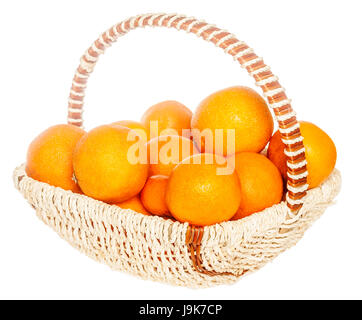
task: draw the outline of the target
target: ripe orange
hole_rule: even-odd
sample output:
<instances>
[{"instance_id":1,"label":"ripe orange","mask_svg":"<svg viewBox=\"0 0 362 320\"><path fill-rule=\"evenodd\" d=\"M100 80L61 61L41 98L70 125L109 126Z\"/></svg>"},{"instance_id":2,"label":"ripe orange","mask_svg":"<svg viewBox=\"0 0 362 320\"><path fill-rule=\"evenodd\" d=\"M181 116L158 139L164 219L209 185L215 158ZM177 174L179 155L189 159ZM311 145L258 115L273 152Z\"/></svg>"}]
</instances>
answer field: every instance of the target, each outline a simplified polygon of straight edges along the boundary
<instances>
[{"instance_id":1,"label":"ripe orange","mask_svg":"<svg viewBox=\"0 0 362 320\"><path fill-rule=\"evenodd\" d=\"M246 152L235 154L235 168L239 178L241 186L241 201L239 209L233 218L233 220L242 218L264 209L280 202L283 195L283 181L280 173L277 167L266 157L258 153Z\"/></svg>"},{"instance_id":2,"label":"ripe orange","mask_svg":"<svg viewBox=\"0 0 362 320\"><path fill-rule=\"evenodd\" d=\"M128 128L133 130L143 139L147 141L149 140L149 133L144 125L139 122L134 121L130 120L121 120L123 121L118 121L111 124L114 125L120 125Z\"/></svg>"},{"instance_id":3,"label":"ripe orange","mask_svg":"<svg viewBox=\"0 0 362 320\"><path fill-rule=\"evenodd\" d=\"M96 199L111 203L117 203L122 202L138 194L142 189L146 181L148 173L148 164L140 162L130 148L136 142L127 140L128 134L134 134L131 129L125 127L113 125L103 125L92 130L84 136L78 143L74 151L73 162L74 170L76 178L80 187L85 194ZM141 140L141 145L144 144Z\"/></svg>"},{"instance_id":4,"label":"ripe orange","mask_svg":"<svg viewBox=\"0 0 362 320\"><path fill-rule=\"evenodd\" d=\"M320 128L310 122L300 121L300 130L303 137L303 142L305 149L305 157L306 155L308 173L307 182L309 185L309 189L319 186L332 172L335 166L337 155L336 148L331 138ZM284 146L279 131L276 132L271 139L269 144L267 156L279 169L284 179L287 179L286 155L284 153Z\"/></svg>"},{"instance_id":5,"label":"ripe orange","mask_svg":"<svg viewBox=\"0 0 362 320\"><path fill-rule=\"evenodd\" d=\"M160 216L169 216L169 212L168 208L166 204L165 197L166 189L168 181L168 176L159 175L149 177L141 193L141 200L144 206L147 210L153 214Z\"/></svg>"},{"instance_id":6,"label":"ripe orange","mask_svg":"<svg viewBox=\"0 0 362 320\"><path fill-rule=\"evenodd\" d=\"M165 101L154 105L149 108L143 115L141 121L146 128L150 134L150 139L160 135L177 134L181 136L182 135L182 130L186 129L190 130L191 126L190 124L191 122L192 113L187 107L180 103L176 101ZM154 122L156 121L158 126L158 133L153 132L150 127L151 121ZM184 136L189 137L189 133L185 133Z\"/></svg>"},{"instance_id":7,"label":"ripe orange","mask_svg":"<svg viewBox=\"0 0 362 320\"><path fill-rule=\"evenodd\" d=\"M207 154L197 154L185 159L178 165L173 170L169 180L166 192L166 203L173 217L182 222L188 222L195 225L204 226L222 222L230 219L235 213L240 205L241 195L239 179L235 171L227 175L220 175L218 171L223 165L219 164L226 160L222 156ZM207 162L211 159L212 163Z\"/></svg>"},{"instance_id":8,"label":"ripe orange","mask_svg":"<svg viewBox=\"0 0 362 320\"><path fill-rule=\"evenodd\" d=\"M114 204L121 208L126 209L130 209L139 213L141 213L145 215L151 215L146 209L143 205L138 195L137 195L123 202Z\"/></svg>"},{"instance_id":9,"label":"ripe orange","mask_svg":"<svg viewBox=\"0 0 362 320\"><path fill-rule=\"evenodd\" d=\"M32 141L28 149L27 155L26 172L30 177L39 181L47 183L51 185L75 192L80 192L79 188L73 178L72 154L76 144L85 133L85 131L73 125L62 124L53 126L43 132Z\"/></svg>"},{"instance_id":10,"label":"ripe orange","mask_svg":"<svg viewBox=\"0 0 362 320\"><path fill-rule=\"evenodd\" d=\"M199 153L193 142L189 139L184 137L173 135L166 135L153 138L147 144L147 152L150 166L149 171L150 176L157 175L162 175L169 176L176 165L184 159L194 154Z\"/></svg>"},{"instance_id":11,"label":"ripe orange","mask_svg":"<svg viewBox=\"0 0 362 320\"><path fill-rule=\"evenodd\" d=\"M192 133L195 142L201 151L217 153L227 155L244 151L259 152L265 147L273 132L273 119L265 100L256 92L248 87L236 86L218 91L205 98L199 105L191 120ZM227 137L227 129L231 129L235 130L235 151L227 151L227 141L232 142ZM203 138L193 130L198 129L202 135L204 129L211 129L212 133L212 145L208 144L208 140ZM216 129L223 129L222 133L223 143L222 148L215 148L216 134Z\"/></svg>"}]
</instances>

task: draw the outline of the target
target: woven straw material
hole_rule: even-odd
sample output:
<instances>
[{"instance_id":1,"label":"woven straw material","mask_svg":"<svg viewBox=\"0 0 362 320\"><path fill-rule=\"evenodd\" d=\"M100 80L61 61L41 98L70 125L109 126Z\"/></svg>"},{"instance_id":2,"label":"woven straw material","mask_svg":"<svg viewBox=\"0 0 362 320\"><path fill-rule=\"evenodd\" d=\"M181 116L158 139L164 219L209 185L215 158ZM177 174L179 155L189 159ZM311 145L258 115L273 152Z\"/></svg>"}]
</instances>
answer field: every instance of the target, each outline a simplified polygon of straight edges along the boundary
<instances>
[{"instance_id":1,"label":"woven straw material","mask_svg":"<svg viewBox=\"0 0 362 320\"><path fill-rule=\"evenodd\" d=\"M15 169L13 177L15 185L35 210L38 217L72 245L92 258L108 265L113 269L127 272L145 279L149 279L187 287L206 287L235 282L241 277L260 268L279 254L294 245L303 235L306 230L325 210L330 205L340 189L341 179L339 171L335 169L328 179L320 186L307 192L303 206L294 220L288 219L288 207L284 201L279 204L240 220L226 222L204 228L200 251L204 269L211 271L233 273L222 275L209 275L195 271L186 242L188 223L180 223L154 216L147 216L117 207L34 180L26 175L24 165Z\"/></svg>"}]
</instances>

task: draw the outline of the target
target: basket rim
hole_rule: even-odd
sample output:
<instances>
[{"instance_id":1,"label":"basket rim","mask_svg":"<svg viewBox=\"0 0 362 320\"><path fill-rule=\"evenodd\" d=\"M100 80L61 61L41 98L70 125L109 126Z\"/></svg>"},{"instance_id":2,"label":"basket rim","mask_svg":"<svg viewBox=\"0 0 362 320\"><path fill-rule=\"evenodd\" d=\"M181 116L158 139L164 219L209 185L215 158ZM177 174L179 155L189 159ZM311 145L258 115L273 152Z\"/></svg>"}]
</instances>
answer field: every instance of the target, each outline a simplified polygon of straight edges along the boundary
<instances>
[{"instance_id":1,"label":"basket rim","mask_svg":"<svg viewBox=\"0 0 362 320\"><path fill-rule=\"evenodd\" d=\"M204 235L201 243L203 247L226 244L239 243L241 238L246 240L251 237L269 230L276 227L289 227L286 223L289 210L285 201L281 202L242 219L227 221L204 227ZM25 171L25 162L14 169L13 178L16 189L22 193L21 184L26 181L30 182L36 186L44 188L55 193L62 193L75 200L80 199L84 200L99 207L111 207L117 221L130 217L138 216L138 223L142 223L142 221L157 221L162 223L165 228L170 228L177 227L186 232L189 223L185 222L174 221L157 216L148 216L130 209L123 209L115 205L105 203L82 194L73 193L72 191L53 186L47 183L38 181L28 176ZM314 202L323 193L323 189L337 180L337 189L333 192L338 193L341 179L339 169L334 169L330 176L318 187L308 190L305 200L306 203ZM302 216L305 210L302 208L298 217Z\"/></svg>"}]
</instances>

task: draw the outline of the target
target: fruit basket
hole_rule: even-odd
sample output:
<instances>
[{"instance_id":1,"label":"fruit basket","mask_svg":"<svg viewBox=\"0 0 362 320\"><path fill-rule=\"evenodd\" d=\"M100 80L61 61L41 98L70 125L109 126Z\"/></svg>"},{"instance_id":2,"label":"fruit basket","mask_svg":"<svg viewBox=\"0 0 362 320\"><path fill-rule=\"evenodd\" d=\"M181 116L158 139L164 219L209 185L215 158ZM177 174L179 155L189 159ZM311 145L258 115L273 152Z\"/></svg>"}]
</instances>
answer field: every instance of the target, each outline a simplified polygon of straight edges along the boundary
<instances>
[{"instance_id":1,"label":"fruit basket","mask_svg":"<svg viewBox=\"0 0 362 320\"><path fill-rule=\"evenodd\" d=\"M258 269L281 253L295 244L314 221L318 219L339 192L341 181L340 173L337 169L318 187L308 190L307 177L308 173L303 142L296 116L286 95L277 78L251 48L230 33L215 26L191 17L174 14L146 14L129 18L115 25L101 35L83 55L72 82L68 110L68 123L82 127L82 111L87 81L94 68L99 56L121 36L136 28L143 27L167 27L192 33L222 49L236 60L256 81L256 85L261 88L276 118L285 148L287 159L288 175L286 199L280 203L242 219L234 221L229 221L203 227L199 227L155 216L146 216L128 209L124 209L32 179L25 173L25 164L16 168L13 176L15 186L36 211L37 216L73 246L90 257L106 264L115 270L125 271L143 278L188 287L204 287L235 282L241 277Z\"/></svg>"}]
</instances>

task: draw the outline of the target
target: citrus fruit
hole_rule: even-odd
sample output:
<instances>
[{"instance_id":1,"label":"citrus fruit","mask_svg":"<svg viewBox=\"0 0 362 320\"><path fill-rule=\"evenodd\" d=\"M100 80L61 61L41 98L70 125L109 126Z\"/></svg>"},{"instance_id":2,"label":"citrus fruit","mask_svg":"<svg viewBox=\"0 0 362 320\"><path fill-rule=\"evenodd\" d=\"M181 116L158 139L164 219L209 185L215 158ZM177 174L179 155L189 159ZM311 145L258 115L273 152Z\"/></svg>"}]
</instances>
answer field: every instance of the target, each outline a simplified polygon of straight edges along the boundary
<instances>
[{"instance_id":1,"label":"citrus fruit","mask_svg":"<svg viewBox=\"0 0 362 320\"><path fill-rule=\"evenodd\" d=\"M319 186L332 172L335 166L337 155L335 144L329 136L321 129L312 123L304 121L300 121L300 130L303 137L303 142L305 149L305 155L307 163L308 174L307 178L307 182L309 185L309 189ZM285 180L287 179L287 168L286 163L287 159L284 153L284 146L279 131L276 131L270 141L267 154L268 158L278 167Z\"/></svg>"},{"instance_id":2,"label":"citrus fruit","mask_svg":"<svg viewBox=\"0 0 362 320\"><path fill-rule=\"evenodd\" d=\"M142 189L146 181L148 174L148 164L141 161L137 158L136 153L129 152L136 142L128 140L128 136L137 134L132 130L125 127L113 125L104 125L96 128L84 135L75 148L73 159L74 172L79 185L83 192L88 196L110 203L115 203L122 202L138 194ZM145 144L139 139L140 145Z\"/></svg>"},{"instance_id":3,"label":"citrus fruit","mask_svg":"<svg viewBox=\"0 0 362 320\"><path fill-rule=\"evenodd\" d=\"M189 131L184 133L185 137L189 137L190 125L191 121L192 113L187 107L180 103L176 101L169 100L167 101L161 102L150 107L143 115L141 121L146 128L150 134L150 139L160 135L174 134L183 135L182 129L186 129ZM158 132L154 132L153 127L156 123L158 127Z\"/></svg>"},{"instance_id":4,"label":"citrus fruit","mask_svg":"<svg viewBox=\"0 0 362 320\"><path fill-rule=\"evenodd\" d=\"M257 153L247 152L242 152L235 155L235 168L240 181L241 189L241 201L240 206L233 219L239 219L250 215L280 202L283 195L283 180L277 167L265 156Z\"/></svg>"},{"instance_id":5,"label":"citrus fruit","mask_svg":"<svg viewBox=\"0 0 362 320\"><path fill-rule=\"evenodd\" d=\"M146 209L143 205L138 195L137 195L123 202L114 204L121 208L126 209L130 209L139 213L141 213L145 215L151 215Z\"/></svg>"},{"instance_id":6,"label":"citrus fruit","mask_svg":"<svg viewBox=\"0 0 362 320\"><path fill-rule=\"evenodd\" d=\"M131 120L120 120L122 121L118 121L111 124L114 125L120 125L128 128L133 130L143 139L147 141L149 140L149 134L145 126L139 122Z\"/></svg>"},{"instance_id":7,"label":"citrus fruit","mask_svg":"<svg viewBox=\"0 0 362 320\"><path fill-rule=\"evenodd\" d=\"M259 94L250 88L239 86L235 86L218 91L205 98L198 106L192 118L191 124L194 140L198 147L203 152L209 152L228 155L244 151L259 152L265 147L273 132L273 118L265 101ZM202 136L205 131L211 132L211 142ZM229 132L235 134L235 139L228 135L227 129L233 130ZM234 150L227 147L228 143L235 146ZM217 130L221 131L218 137ZM221 146L220 137L223 141Z\"/></svg>"},{"instance_id":8,"label":"citrus fruit","mask_svg":"<svg viewBox=\"0 0 362 320\"><path fill-rule=\"evenodd\" d=\"M142 191L140 196L142 203L147 210L153 214L160 216L169 216L169 211L166 204L165 197L166 189L168 181L168 176L157 175L149 177Z\"/></svg>"},{"instance_id":9,"label":"citrus fruit","mask_svg":"<svg viewBox=\"0 0 362 320\"><path fill-rule=\"evenodd\" d=\"M185 159L175 167L170 176L166 192L166 203L173 217L182 222L188 222L195 225L202 226L210 225L229 220L236 212L240 204L241 197L240 184L237 174L234 170L229 174L221 175L218 170L225 165L220 164L226 161L222 156L203 153L204 154L197 154Z\"/></svg>"},{"instance_id":10,"label":"citrus fruit","mask_svg":"<svg viewBox=\"0 0 362 320\"><path fill-rule=\"evenodd\" d=\"M199 153L193 142L189 139L181 136L175 135L167 135L153 138L147 144L147 152L150 166L149 171L150 176L155 175L164 175L169 176L176 165L184 159L194 154Z\"/></svg>"},{"instance_id":11,"label":"citrus fruit","mask_svg":"<svg viewBox=\"0 0 362 320\"><path fill-rule=\"evenodd\" d=\"M273 135L269 143L267 153L267 157L276 165L280 172L285 182L286 180L287 182L287 166L286 161L287 159L284 153L284 150L285 146L282 141L281 138L280 132L277 130Z\"/></svg>"},{"instance_id":12,"label":"citrus fruit","mask_svg":"<svg viewBox=\"0 0 362 320\"><path fill-rule=\"evenodd\" d=\"M72 154L77 143L85 133L85 131L76 126L64 124L61 124L50 127L35 138L29 146L27 154L26 169L26 173L32 178L39 181L47 183L51 185L75 192L80 192L79 188L73 178Z\"/></svg>"}]
</instances>

